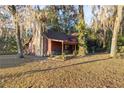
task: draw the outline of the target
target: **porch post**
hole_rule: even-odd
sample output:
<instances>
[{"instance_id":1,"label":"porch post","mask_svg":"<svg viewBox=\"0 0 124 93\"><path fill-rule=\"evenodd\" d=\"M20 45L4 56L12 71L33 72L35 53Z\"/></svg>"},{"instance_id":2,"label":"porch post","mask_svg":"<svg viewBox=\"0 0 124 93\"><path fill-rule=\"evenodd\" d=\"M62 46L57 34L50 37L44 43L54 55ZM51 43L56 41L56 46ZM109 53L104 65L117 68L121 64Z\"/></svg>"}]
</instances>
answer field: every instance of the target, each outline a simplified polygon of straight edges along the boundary
<instances>
[{"instance_id":1,"label":"porch post","mask_svg":"<svg viewBox=\"0 0 124 93\"><path fill-rule=\"evenodd\" d=\"M51 55L52 53L52 42L49 38L48 40L48 55Z\"/></svg>"},{"instance_id":2,"label":"porch post","mask_svg":"<svg viewBox=\"0 0 124 93\"><path fill-rule=\"evenodd\" d=\"M62 40L62 55L64 51L64 44Z\"/></svg>"},{"instance_id":3,"label":"porch post","mask_svg":"<svg viewBox=\"0 0 124 93\"><path fill-rule=\"evenodd\" d=\"M75 45L75 52L76 50L76 43Z\"/></svg>"}]
</instances>

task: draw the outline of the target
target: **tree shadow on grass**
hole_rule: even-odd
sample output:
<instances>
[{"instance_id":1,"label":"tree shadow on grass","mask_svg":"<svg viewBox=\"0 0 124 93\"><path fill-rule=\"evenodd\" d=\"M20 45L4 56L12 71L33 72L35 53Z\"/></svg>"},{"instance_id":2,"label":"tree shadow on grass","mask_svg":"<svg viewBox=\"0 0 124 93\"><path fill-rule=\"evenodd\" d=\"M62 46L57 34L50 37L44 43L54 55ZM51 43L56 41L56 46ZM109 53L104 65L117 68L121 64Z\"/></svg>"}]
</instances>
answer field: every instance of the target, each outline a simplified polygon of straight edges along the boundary
<instances>
[{"instance_id":1,"label":"tree shadow on grass","mask_svg":"<svg viewBox=\"0 0 124 93\"><path fill-rule=\"evenodd\" d=\"M2 77L0 77L0 78L4 79L5 78L20 77L21 75L32 74L38 72L52 71L53 70L60 69L64 68L69 67L80 65L91 63L97 62L101 62L101 61L110 59L112 58L105 58L103 59L99 59L95 60L87 61L82 62L69 65L61 66L51 68L43 69L38 69L25 72L16 74L17 75L9 75Z\"/></svg>"},{"instance_id":2,"label":"tree shadow on grass","mask_svg":"<svg viewBox=\"0 0 124 93\"><path fill-rule=\"evenodd\" d=\"M47 71L59 69L63 68L70 67L74 66L79 65L90 63L97 62L97 61L101 61L110 59L112 58L107 58L105 59L101 59L88 61L78 63L69 65L61 66L52 68L44 69L37 70L27 71L26 73L30 74L30 73L34 72L32 73L38 72Z\"/></svg>"}]
</instances>

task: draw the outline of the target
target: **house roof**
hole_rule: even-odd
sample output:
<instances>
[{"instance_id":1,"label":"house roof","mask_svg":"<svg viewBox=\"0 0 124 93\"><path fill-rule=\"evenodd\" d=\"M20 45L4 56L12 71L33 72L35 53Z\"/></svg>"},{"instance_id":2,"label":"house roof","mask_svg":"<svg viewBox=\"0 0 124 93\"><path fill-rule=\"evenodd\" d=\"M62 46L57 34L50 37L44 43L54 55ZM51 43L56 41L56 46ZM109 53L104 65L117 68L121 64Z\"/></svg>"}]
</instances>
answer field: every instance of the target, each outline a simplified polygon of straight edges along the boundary
<instances>
[{"instance_id":1,"label":"house roof","mask_svg":"<svg viewBox=\"0 0 124 93\"><path fill-rule=\"evenodd\" d=\"M67 35L67 34L63 32L59 32L52 29L48 29L45 33L44 31L44 35L48 38L54 40L58 40L66 42L68 42L73 43L71 42L76 43L77 43L77 38L71 35Z\"/></svg>"}]
</instances>

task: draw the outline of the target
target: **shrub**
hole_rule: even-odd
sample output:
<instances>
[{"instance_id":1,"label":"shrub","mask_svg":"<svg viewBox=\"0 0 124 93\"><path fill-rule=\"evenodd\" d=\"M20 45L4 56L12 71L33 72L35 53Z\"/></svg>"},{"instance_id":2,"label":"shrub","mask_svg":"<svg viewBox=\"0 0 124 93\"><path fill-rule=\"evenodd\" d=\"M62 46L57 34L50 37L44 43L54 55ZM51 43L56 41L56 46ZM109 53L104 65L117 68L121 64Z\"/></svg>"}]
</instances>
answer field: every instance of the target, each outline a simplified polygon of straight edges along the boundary
<instances>
[{"instance_id":1,"label":"shrub","mask_svg":"<svg viewBox=\"0 0 124 93\"><path fill-rule=\"evenodd\" d=\"M117 41L118 47L118 52L124 52L124 36L122 36L118 38L118 43Z\"/></svg>"},{"instance_id":2,"label":"shrub","mask_svg":"<svg viewBox=\"0 0 124 93\"><path fill-rule=\"evenodd\" d=\"M63 61L64 60L66 59L65 54L66 53L62 53L61 57Z\"/></svg>"},{"instance_id":3,"label":"shrub","mask_svg":"<svg viewBox=\"0 0 124 93\"><path fill-rule=\"evenodd\" d=\"M13 54L17 53L17 48L16 41L15 37L0 37L0 54Z\"/></svg>"},{"instance_id":4,"label":"shrub","mask_svg":"<svg viewBox=\"0 0 124 93\"><path fill-rule=\"evenodd\" d=\"M75 50L74 52L73 50L73 55L76 56L77 56L78 52Z\"/></svg>"}]
</instances>

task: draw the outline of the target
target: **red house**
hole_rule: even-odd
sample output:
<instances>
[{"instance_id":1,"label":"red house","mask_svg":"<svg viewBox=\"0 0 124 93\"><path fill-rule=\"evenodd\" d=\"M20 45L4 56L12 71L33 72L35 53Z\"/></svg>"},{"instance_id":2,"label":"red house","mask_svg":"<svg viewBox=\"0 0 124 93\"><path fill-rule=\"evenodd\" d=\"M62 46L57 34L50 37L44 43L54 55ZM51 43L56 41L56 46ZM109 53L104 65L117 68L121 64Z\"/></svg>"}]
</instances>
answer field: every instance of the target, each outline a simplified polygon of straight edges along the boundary
<instances>
[{"instance_id":1,"label":"red house","mask_svg":"<svg viewBox=\"0 0 124 93\"><path fill-rule=\"evenodd\" d=\"M43 51L47 53L47 55L52 55L53 53L53 55L57 54L61 54L65 52L72 53L73 53L74 50L76 50L76 47L78 43L78 41L76 37L77 36L69 35L65 34L64 32L60 32L52 30L46 30L48 31L44 32L44 39L46 44L45 48L44 46L45 51Z\"/></svg>"}]
</instances>

